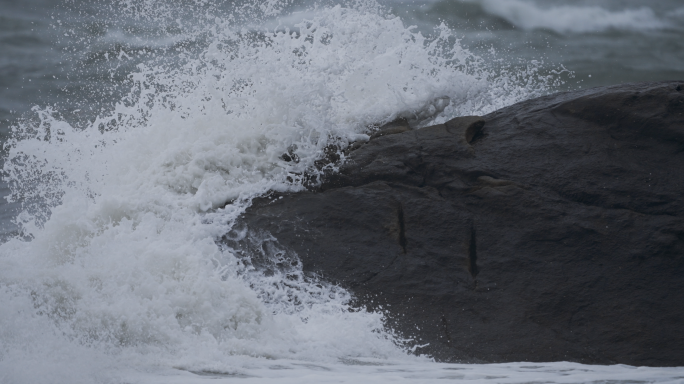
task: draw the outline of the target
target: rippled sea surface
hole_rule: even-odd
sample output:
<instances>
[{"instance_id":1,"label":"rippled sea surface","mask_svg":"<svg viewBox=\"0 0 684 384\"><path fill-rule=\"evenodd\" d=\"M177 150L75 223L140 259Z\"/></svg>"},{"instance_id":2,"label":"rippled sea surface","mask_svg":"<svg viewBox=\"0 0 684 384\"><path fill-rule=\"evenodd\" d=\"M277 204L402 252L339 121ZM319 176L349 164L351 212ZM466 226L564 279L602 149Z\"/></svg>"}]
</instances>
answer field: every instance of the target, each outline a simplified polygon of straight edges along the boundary
<instances>
[{"instance_id":1,"label":"rippled sea surface","mask_svg":"<svg viewBox=\"0 0 684 384\"><path fill-rule=\"evenodd\" d=\"M383 314L349 310L349 292L303 273L300 265L268 274L251 266L250 258L216 242L222 235L247 236L233 225L254 198L274 191L291 192L303 190L301 173L315 171L314 164L329 147L367 139L368 127L408 115L423 116L437 98L449 97L450 103L442 113L422 121L423 126L461 115L484 114L525 99L553 92L626 82L684 79L684 5L679 1L596 0L592 1L470 0L401 1L157 0L85 1L0 0L0 139L3 143L0 225L0 383L123 383L268 382L287 383L354 382L611 383L684 383L684 368L593 366L564 362L493 364L439 364L404 349L402 339L384 327ZM295 151L300 162L283 162L281 154Z\"/></svg>"}]
</instances>

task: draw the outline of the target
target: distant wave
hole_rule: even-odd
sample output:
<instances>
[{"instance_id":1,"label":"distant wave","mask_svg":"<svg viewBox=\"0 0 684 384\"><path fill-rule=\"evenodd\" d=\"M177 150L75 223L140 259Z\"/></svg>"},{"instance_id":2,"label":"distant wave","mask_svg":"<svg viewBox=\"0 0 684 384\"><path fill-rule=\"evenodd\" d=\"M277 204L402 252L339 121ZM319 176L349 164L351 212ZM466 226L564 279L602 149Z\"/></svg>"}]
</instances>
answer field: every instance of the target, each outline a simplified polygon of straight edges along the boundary
<instances>
[{"instance_id":1,"label":"distant wave","mask_svg":"<svg viewBox=\"0 0 684 384\"><path fill-rule=\"evenodd\" d=\"M542 7L532 2L517 0L482 0L478 1L486 12L504 19L516 26L527 30L538 29L547 29L562 33L583 33L600 32L612 29L623 30L652 30L665 29L672 26L669 22L658 17L651 8L645 7L626 9L619 11L613 11L597 6L571 6L567 5L547 7Z\"/></svg>"},{"instance_id":2,"label":"distant wave","mask_svg":"<svg viewBox=\"0 0 684 384\"><path fill-rule=\"evenodd\" d=\"M684 7L681 7L672 12L671 16L677 18L684 18Z\"/></svg>"}]
</instances>

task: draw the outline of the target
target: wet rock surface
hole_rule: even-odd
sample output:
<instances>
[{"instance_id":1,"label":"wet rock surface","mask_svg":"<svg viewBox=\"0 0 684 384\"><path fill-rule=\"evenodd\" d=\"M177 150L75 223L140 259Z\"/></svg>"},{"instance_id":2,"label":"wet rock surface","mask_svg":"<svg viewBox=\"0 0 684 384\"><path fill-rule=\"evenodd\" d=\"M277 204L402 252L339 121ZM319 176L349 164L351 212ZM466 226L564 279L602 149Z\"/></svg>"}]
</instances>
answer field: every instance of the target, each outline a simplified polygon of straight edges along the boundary
<instances>
[{"instance_id":1,"label":"wet rock surface","mask_svg":"<svg viewBox=\"0 0 684 384\"><path fill-rule=\"evenodd\" d=\"M573 361L585 363L647 365L684 365L684 82L663 82L614 86L552 95L513 105L483 117L461 117L440 125L414 130L397 126L353 150L340 172L327 178L319 190L257 201L243 218L251 230L269 232L280 246L297 254L305 270L353 291L360 305L386 310L390 325L420 346L415 351L448 362Z\"/></svg>"}]
</instances>

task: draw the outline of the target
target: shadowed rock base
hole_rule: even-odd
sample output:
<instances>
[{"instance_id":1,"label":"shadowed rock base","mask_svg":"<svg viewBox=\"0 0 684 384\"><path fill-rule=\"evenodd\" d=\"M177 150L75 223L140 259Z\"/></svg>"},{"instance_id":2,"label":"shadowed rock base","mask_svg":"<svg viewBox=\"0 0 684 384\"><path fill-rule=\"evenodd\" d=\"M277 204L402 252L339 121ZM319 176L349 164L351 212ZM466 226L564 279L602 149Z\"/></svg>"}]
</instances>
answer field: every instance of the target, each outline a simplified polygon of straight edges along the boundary
<instances>
[{"instance_id":1,"label":"shadowed rock base","mask_svg":"<svg viewBox=\"0 0 684 384\"><path fill-rule=\"evenodd\" d=\"M317 191L288 195L277 201L261 200L244 216L249 229L269 231L281 246L297 253L306 270L350 289L360 305L387 310L389 325L422 346L415 351L449 362L572 361L585 363L647 365L684 365L684 87L681 81L607 87L552 95L513 105L483 117L465 117L420 130L394 129L353 150L338 174L331 175Z\"/></svg>"}]
</instances>

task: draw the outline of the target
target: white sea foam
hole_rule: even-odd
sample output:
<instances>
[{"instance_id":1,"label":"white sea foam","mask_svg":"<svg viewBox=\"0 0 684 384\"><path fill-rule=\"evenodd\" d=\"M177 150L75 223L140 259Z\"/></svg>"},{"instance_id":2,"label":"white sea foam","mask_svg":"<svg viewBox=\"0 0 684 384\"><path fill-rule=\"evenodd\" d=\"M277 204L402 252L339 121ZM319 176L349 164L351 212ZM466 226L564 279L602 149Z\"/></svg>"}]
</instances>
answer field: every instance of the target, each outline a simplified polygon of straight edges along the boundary
<instances>
[{"instance_id":1,"label":"white sea foam","mask_svg":"<svg viewBox=\"0 0 684 384\"><path fill-rule=\"evenodd\" d=\"M559 33L585 33L600 32L612 29L621 30L655 30L667 28L671 26L669 22L657 16L651 8L645 7L633 8L614 11L597 6L583 6L565 5L551 6L542 2L538 3L524 0L471 0L480 3L486 12L504 19L516 26L527 30L536 29L546 29L555 31Z\"/></svg>"},{"instance_id":2,"label":"white sea foam","mask_svg":"<svg viewBox=\"0 0 684 384\"><path fill-rule=\"evenodd\" d=\"M367 139L367 125L419 113L437 97L449 96L451 103L437 121L456 115L483 113L545 91L549 81L532 64L520 72L494 72L457 42L444 26L427 39L368 0L349 6L319 7L291 29L281 28L276 32L244 27L235 15L206 14L191 34L202 33L208 44L200 50L175 47L178 61L150 61L130 75L135 87L112 111L78 128L61 119L51 108L35 109L39 120L15 126L3 170L12 189L11 199L22 202L24 210L17 218L23 233L0 247L0 381L9 383L120 382L127 372L172 369L243 373L269 366L273 360L335 365L340 359L371 359L418 364L427 360L407 356L391 331L384 328L382 314L348 310L349 294L340 288L308 278L295 266L286 274L267 275L253 269L244 258L216 241L232 229L236 219L249 205L253 197L272 191L302 190L301 174L311 171L327 145ZM265 7L247 7L249 19L277 13L282 3L271 2ZM153 8L151 19L169 17L161 3L141 2ZM285 162L280 155L295 150L300 162Z\"/></svg>"}]
</instances>

